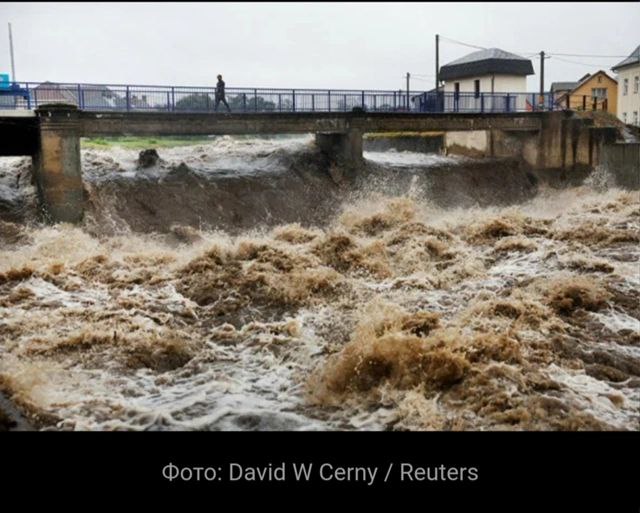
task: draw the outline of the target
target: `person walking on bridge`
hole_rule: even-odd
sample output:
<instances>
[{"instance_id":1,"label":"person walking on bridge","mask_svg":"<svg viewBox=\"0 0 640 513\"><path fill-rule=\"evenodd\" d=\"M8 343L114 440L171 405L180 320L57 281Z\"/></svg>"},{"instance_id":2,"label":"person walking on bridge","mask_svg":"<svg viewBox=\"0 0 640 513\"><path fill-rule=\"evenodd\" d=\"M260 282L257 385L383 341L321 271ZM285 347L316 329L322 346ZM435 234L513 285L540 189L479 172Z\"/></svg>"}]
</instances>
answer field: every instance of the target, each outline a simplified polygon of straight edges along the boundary
<instances>
[{"instance_id":1,"label":"person walking on bridge","mask_svg":"<svg viewBox=\"0 0 640 513\"><path fill-rule=\"evenodd\" d=\"M225 95L225 83L222 79L222 75L217 76L218 81L216 86L215 97L215 104L214 111L217 111L220 102L223 102L229 113L231 110L226 100Z\"/></svg>"}]
</instances>

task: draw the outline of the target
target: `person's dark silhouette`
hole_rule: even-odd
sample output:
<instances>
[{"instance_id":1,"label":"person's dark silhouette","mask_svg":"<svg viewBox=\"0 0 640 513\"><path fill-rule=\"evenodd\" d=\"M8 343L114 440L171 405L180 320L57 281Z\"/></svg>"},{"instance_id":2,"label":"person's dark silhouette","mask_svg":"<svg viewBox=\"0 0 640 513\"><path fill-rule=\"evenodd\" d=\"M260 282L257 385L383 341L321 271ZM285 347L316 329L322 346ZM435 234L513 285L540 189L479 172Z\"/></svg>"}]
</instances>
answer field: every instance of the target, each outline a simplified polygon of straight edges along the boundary
<instances>
[{"instance_id":1,"label":"person's dark silhouette","mask_svg":"<svg viewBox=\"0 0 640 513\"><path fill-rule=\"evenodd\" d=\"M222 74L217 76L218 81L216 86L215 97L215 104L214 111L217 111L220 102L224 103L224 104L229 112L231 111L230 107L226 100L225 95L225 83L222 79Z\"/></svg>"}]
</instances>

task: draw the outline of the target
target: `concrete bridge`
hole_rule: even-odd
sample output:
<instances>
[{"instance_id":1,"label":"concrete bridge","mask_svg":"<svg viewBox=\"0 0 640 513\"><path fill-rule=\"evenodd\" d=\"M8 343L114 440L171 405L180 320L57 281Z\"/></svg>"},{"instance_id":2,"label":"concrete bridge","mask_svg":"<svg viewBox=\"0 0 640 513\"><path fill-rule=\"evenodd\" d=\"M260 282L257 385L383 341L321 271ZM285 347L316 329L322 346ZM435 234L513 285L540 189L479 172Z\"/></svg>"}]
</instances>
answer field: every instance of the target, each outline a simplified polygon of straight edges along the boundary
<instances>
[{"instance_id":1,"label":"concrete bridge","mask_svg":"<svg viewBox=\"0 0 640 513\"><path fill-rule=\"evenodd\" d=\"M41 105L36 111L3 112L0 116L0 156L30 155L33 159L34 174L40 200L46 219L52 222L78 222L82 220L84 200L80 153L80 138L100 136L283 134L315 133L318 146L333 159L349 166L359 166L363 157L363 134L372 132L441 131L452 133L484 131L489 134L491 156L520 157L532 167L543 169L561 169L567 166L598 164L601 145L615 140L615 129L594 128L589 120L573 118L571 112L467 113L419 113L367 112L240 113L86 112L70 104Z\"/></svg>"}]
</instances>

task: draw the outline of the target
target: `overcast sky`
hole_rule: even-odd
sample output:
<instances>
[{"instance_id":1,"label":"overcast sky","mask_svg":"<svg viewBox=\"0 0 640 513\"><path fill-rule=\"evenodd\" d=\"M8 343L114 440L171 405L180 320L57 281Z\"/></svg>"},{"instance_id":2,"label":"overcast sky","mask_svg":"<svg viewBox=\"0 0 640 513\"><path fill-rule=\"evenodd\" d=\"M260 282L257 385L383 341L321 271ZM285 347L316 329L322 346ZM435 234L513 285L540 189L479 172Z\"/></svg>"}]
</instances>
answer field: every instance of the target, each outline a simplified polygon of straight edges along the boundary
<instances>
[{"instance_id":1,"label":"overcast sky","mask_svg":"<svg viewBox=\"0 0 640 513\"><path fill-rule=\"evenodd\" d=\"M290 87L396 89L405 87L405 72L413 73L412 89L419 90L434 88L435 60L435 34L484 47L496 47L525 56L537 52L626 56L640 44L640 3L232 3L0 3L0 72L11 72L7 22L12 22L17 79L28 81L42 81L176 85L212 85L218 72L223 74L228 87ZM624 57L598 58L557 56L545 61L545 86L554 81L572 81L601 68L612 74L609 68ZM476 50L443 40L440 49L441 65ZM535 76L528 77L529 90L539 89L539 58L533 58Z\"/></svg>"}]
</instances>

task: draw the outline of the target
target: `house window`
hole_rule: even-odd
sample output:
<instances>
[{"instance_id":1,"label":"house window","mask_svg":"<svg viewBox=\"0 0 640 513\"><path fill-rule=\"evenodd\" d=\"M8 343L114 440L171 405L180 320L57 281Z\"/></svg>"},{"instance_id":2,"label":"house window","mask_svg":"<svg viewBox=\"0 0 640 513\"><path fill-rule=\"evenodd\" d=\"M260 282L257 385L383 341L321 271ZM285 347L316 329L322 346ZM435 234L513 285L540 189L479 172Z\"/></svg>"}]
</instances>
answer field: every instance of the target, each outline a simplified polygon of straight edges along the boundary
<instances>
[{"instance_id":1,"label":"house window","mask_svg":"<svg viewBox=\"0 0 640 513\"><path fill-rule=\"evenodd\" d=\"M478 98L480 95L480 80L475 80L474 83L474 88L475 98Z\"/></svg>"},{"instance_id":2,"label":"house window","mask_svg":"<svg viewBox=\"0 0 640 513\"><path fill-rule=\"evenodd\" d=\"M607 98L607 89L605 88L592 88L592 97L595 98L599 99L603 99Z\"/></svg>"},{"instance_id":3,"label":"house window","mask_svg":"<svg viewBox=\"0 0 640 513\"><path fill-rule=\"evenodd\" d=\"M640 89L640 76L635 76L634 81L634 93L638 93Z\"/></svg>"},{"instance_id":4,"label":"house window","mask_svg":"<svg viewBox=\"0 0 640 513\"><path fill-rule=\"evenodd\" d=\"M623 95L627 95L628 93L628 78L625 78L623 82Z\"/></svg>"}]
</instances>

